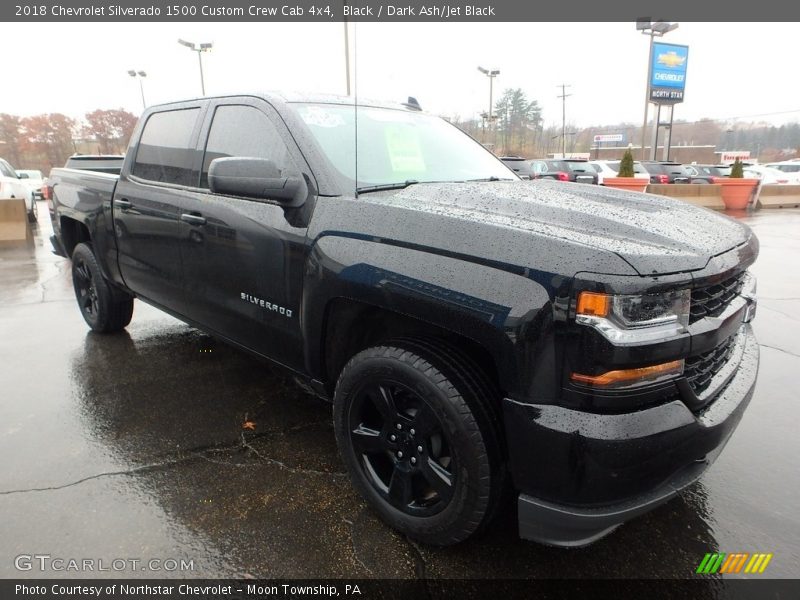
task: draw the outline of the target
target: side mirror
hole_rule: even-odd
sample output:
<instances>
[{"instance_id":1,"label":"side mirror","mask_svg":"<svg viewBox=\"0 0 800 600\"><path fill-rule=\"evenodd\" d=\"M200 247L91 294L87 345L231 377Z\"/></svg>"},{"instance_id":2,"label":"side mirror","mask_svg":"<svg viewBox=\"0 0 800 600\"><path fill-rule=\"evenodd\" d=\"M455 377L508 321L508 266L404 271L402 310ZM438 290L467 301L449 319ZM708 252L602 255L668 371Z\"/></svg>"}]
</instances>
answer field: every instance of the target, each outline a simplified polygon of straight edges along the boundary
<instances>
[{"instance_id":1,"label":"side mirror","mask_svg":"<svg viewBox=\"0 0 800 600\"><path fill-rule=\"evenodd\" d=\"M19 179L29 179L29 175L26 173L18 173L17 175Z\"/></svg>"},{"instance_id":2,"label":"side mirror","mask_svg":"<svg viewBox=\"0 0 800 600\"><path fill-rule=\"evenodd\" d=\"M208 178L210 190L215 193L262 199L276 200L289 207L300 207L305 201L308 194L308 186L300 173L290 172L281 172L272 160L267 159L244 157L226 157L212 160L209 167Z\"/></svg>"}]
</instances>

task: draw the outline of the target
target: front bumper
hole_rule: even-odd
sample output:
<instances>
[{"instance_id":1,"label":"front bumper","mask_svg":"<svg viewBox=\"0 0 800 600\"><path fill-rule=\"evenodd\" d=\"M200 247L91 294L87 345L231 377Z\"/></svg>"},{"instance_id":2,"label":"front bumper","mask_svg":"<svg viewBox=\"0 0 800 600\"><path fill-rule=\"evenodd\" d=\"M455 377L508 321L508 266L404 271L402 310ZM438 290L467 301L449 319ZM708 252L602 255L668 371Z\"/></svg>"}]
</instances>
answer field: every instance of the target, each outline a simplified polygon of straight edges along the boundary
<instances>
[{"instance_id":1,"label":"front bumper","mask_svg":"<svg viewBox=\"0 0 800 600\"><path fill-rule=\"evenodd\" d=\"M516 487L522 491L518 500L519 531L521 537L556 546L580 546L589 544L609 533L624 521L655 508L698 479L719 454L737 425L753 393L758 368L759 350L751 326L744 323L741 332L741 358L735 373L714 399L698 412L694 412L679 398L651 408L623 414L594 414L552 405L527 404L508 399L504 400L504 415L509 443L509 460Z\"/></svg>"}]
</instances>

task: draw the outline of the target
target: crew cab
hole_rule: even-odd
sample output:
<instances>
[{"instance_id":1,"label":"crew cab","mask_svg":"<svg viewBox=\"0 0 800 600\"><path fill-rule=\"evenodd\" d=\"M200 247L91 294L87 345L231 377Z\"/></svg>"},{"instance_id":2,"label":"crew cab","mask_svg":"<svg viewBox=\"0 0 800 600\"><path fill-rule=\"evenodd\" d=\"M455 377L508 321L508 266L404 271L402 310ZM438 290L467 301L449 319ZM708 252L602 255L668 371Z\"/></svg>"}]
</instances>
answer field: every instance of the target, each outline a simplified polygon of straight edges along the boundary
<instances>
[{"instance_id":1,"label":"crew cab","mask_svg":"<svg viewBox=\"0 0 800 600\"><path fill-rule=\"evenodd\" d=\"M755 281L748 271L758 254L758 241L747 225L672 199L593 186L570 186L554 181L522 181L486 149L452 125L409 104L401 105L324 96L239 95L191 100L147 108L134 132L119 175L55 168L51 174L56 249L72 260L72 277L79 309L90 329L112 334L131 322L135 297L293 373L309 391L332 402L335 437L354 486L384 521L413 540L436 545L455 544L491 526L497 511L511 509L503 490L514 489L520 536L550 545L589 545L625 521L666 501L699 478L723 448L743 414L754 389L759 355L751 324L756 309Z\"/></svg>"}]
</instances>

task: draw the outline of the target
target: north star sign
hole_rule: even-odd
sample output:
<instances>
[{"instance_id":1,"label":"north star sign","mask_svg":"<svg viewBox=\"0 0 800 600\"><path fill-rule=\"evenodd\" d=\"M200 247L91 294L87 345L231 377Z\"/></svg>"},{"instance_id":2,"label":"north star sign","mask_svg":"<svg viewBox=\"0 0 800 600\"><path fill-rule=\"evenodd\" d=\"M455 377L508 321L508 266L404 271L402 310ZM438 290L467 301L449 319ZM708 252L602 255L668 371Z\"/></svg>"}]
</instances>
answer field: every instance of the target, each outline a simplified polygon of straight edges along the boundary
<instances>
[{"instance_id":1,"label":"north star sign","mask_svg":"<svg viewBox=\"0 0 800 600\"><path fill-rule=\"evenodd\" d=\"M650 101L658 103L674 103L683 101L688 59L688 46L662 43L654 43L650 68Z\"/></svg>"}]
</instances>

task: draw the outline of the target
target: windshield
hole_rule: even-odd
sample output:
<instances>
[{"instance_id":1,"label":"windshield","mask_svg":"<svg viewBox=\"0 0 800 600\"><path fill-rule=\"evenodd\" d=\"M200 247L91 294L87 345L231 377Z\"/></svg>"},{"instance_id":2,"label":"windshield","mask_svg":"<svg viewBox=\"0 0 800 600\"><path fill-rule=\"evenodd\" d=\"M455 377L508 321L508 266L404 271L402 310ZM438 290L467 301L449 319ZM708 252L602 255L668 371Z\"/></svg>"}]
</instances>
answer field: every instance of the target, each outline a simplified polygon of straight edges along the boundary
<instances>
[{"instance_id":1,"label":"windshield","mask_svg":"<svg viewBox=\"0 0 800 600\"><path fill-rule=\"evenodd\" d=\"M358 107L358 162L356 167L354 142L356 128L354 107L345 105L317 104L298 104L297 110L333 165L342 175L355 182L357 187L423 182L461 181L483 179L517 179L516 175L491 153L458 129L440 118L398 109Z\"/></svg>"},{"instance_id":2,"label":"windshield","mask_svg":"<svg viewBox=\"0 0 800 600\"><path fill-rule=\"evenodd\" d=\"M793 173L800 172L800 163L796 164L779 164L767 165L771 167L784 172L788 172Z\"/></svg>"},{"instance_id":3,"label":"windshield","mask_svg":"<svg viewBox=\"0 0 800 600\"><path fill-rule=\"evenodd\" d=\"M696 167L694 168L700 172L698 173L704 173L708 175L715 176L723 176L723 173L721 169L715 166L705 166L701 167Z\"/></svg>"},{"instance_id":4,"label":"windshield","mask_svg":"<svg viewBox=\"0 0 800 600\"><path fill-rule=\"evenodd\" d=\"M719 166L717 167L716 167L718 171L721 176L726 177L730 176L731 171L732 167L730 166Z\"/></svg>"}]
</instances>

